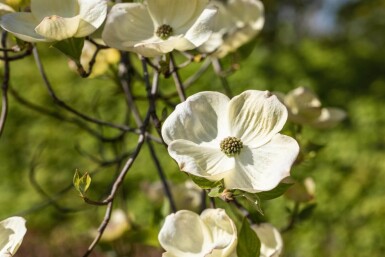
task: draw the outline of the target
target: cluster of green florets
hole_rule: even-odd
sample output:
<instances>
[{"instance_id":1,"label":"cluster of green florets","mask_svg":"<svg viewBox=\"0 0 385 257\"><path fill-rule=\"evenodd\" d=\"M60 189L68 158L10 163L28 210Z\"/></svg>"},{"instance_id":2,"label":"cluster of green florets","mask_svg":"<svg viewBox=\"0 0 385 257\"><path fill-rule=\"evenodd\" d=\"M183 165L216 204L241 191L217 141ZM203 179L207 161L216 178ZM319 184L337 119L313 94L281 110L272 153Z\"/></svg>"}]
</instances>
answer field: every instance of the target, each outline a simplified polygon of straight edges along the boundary
<instances>
[{"instance_id":1,"label":"cluster of green florets","mask_svg":"<svg viewBox=\"0 0 385 257\"><path fill-rule=\"evenodd\" d=\"M240 154L242 147L243 149L243 144L241 140L235 137L227 137L221 141L220 146L221 151L225 153L228 156L234 156L238 154Z\"/></svg>"},{"instance_id":2,"label":"cluster of green florets","mask_svg":"<svg viewBox=\"0 0 385 257\"><path fill-rule=\"evenodd\" d=\"M159 26L156 31L155 34L160 38L163 40L165 40L169 38L172 34L173 32L173 28L170 26L166 24L162 24L164 25Z\"/></svg>"}]
</instances>

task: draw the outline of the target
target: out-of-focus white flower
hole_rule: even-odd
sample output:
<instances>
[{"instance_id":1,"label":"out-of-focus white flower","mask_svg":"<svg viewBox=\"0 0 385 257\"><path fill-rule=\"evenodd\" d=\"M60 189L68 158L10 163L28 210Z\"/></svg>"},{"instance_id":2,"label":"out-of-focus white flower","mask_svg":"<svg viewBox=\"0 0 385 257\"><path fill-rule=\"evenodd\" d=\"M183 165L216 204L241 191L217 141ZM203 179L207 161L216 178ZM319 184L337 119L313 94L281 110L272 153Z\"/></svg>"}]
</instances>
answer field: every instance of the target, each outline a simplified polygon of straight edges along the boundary
<instances>
[{"instance_id":1,"label":"out-of-focus white flower","mask_svg":"<svg viewBox=\"0 0 385 257\"><path fill-rule=\"evenodd\" d=\"M92 72L89 77L92 78L103 74L107 71L110 66L119 62L120 58L119 51L113 48L109 48L107 49L103 49L99 51L95 60L95 63L93 67ZM85 40L80 59L80 62L85 70L88 71L90 62L96 50L96 46L88 41ZM73 60L69 60L69 64L70 68L76 72L78 68L76 64Z\"/></svg>"},{"instance_id":2,"label":"out-of-focus white flower","mask_svg":"<svg viewBox=\"0 0 385 257\"><path fill-rule=\"evenodd\" d=\"M120 209L116 209L112 211L112 212L110 220L101 238L102 241L111 241L115 240L119 238L126 232L131 228L131 225L128 217L124 211Z\"/></svg>"},{"instance_id":3,"label":"out-of-focus white flower","mask_svg":"<svg viewBox=\"0 0 385 257\"><path fill-rule=\"evenodd\" d=\"M225 189L238 189L249 192L257 192L270 190L277 186L281 180L289 175L291 166L298 155L299 147L296 141L292 138L278 133L283 127L287 118L287 109L276 97L267 91L248 90L230 100L226 95L216 92L202 92L189 97L186 101L178 105L174 111L165 121L162 128L162 135L164 140L168 145L168 151L172 158L176 160L181 170L213 181L224 180Z\"/></svg>"},{"instance_id":4,"label":"out-of-focus white flower","mask_svg":"<svg viewBox=\"0 0 385 257\"><path fill-rule=\"evenodd\" d=\"M296 123L300 124L309 125L318 128L328 128L332 127L336 125L342 120L346 117L346 112L338 108L327 108L323 107L319 99L315 93L311 90L305 87L298 87L285 95L281 93L277 93L277 95L280 99L286 106L289 112L289 120Z\"/></svg>"},{"instance_id":5,"label":"out-of-focus white flower","mask_svg":"<svg viewBox=\"0 0 385 257\"><path fill-rule=\"evenodd\" d=\"M94 32L103 22L107 13L107 0L102 0L31 0L31 13L21 12L7 14L2 17L1 25L4 30L8 31L24 41L33 42L49 42L58 41L73 37L84 37Z\"/></svg>"},{"instance_id":6,"label":"out-of-focus white flower","mask_svg":"<svg viewBox=\"0 0 385 257\"><path fill-rule=\"evenodd\" d=\"M135 52L147 57L151 57L161 55L176 50L183 51L195 48L201 45L208 39L212 32L209 25L210 21L216 13L217 9L207 8L209 0L148 0L143 3L124 3L114 5L109 14L107 20L102 36L106 44L117 49Z\"/></svg>"},{"instance_id":7,"label":"out-of-focus white flower","mask_svg":"<svg viewBox=\"0 0 385 257\"><path fill-rule=\"evenodd\" d=\"M193 211L197 211L200 207L201 203L201 196L202 190L196 184L189 180L183 183L179 184L174 184L170 182L168 184L171 190L172 195L174 199L177 209L184 209ZM149 184L143 184L142 189L153 202L160 204L162 204L166 197L164 191L163 184L159 181Z\"/></svg>"},{"instance_id":8,"label":"out-of-focus white flower","mask_svg":"<svg viewBox=\"0 0 385 257\"><path fill-rule=\"evenodd\" d=\"M311 177L307 177L306 179L301 182L297 182L292 186L285 192L285 196L292 200L296 201L297 202L307 202L311 201L315 199L315 191L316 185L314 181Z\"/></svg>"},{"instance_id":9,"label":"out-of-focus white flower","mask_svg":"<svg viewBox=\"0 0 385 257\"><path fill-rule=\"evenodd\" d=\"M199 49L201 52L210 53L215 57L221 58L228 54L228 53L236 51L239 47L248 42L260 32L264 24L264 8L262 2L258 0L228 0L226 1L216 0L211 3L218 7L218 14L214 17L213 24L213 33L210 37Z\"/></svg>"},{"instance_id":10,"label":"out-of-focus white flower","mask_svg":"<svg viewBox=\"0 0 385 257\"><path fill-rule=\"evenodd\" d=\"M279 257L283 249L283 241L281 236L279 232L275 227L268 223L262 223L258 225L252 225L252 229L256 232L261 242L260 257Z\"/></svg>"},{"instance_id":11,"label":"out-of-focus white flower","mask_svg":"<svg viewBox=\"0 0 385 257\"><path fill-rule=\"evenodd\" d=\"M14 255L20 246L22 242L24 236L26 232L25 222L26 224L25 218L14 216L16 217L11 217L4 220L0 222L0 257L10 257Z\"/></svg>"},{"instance_id":12,"label":"out-of-focus white flower","mask_svg":"<svg viewBox=\"0 0 385 257\"><path fill-rule=\"evenodd\" d=\"M1 16L8 13L14 12L14 9L10 6L6 4L0 2L0 16Z\"/></svg>"},{"instance_id":13,"label":"out-of-focus white flower","mask_svg":"<svg viewBox=\"0 0 385 257\"><path fill-rule=\"evenodd\" d=\"M0 1L0 17L6 14L14 12L14 9L10 6L4 3L1 3ZM6 47L8 48L13 47L15 46L15 42L11 40L12 39L8 36L7 35L6 42ZM1 34L2 30L0 30L0 43L2 40L3 34L2 32ZM1 57L2 55L2 53L0 53Z\"/></svg>"},{"instance_id":14,"label":"out-of-focus white flower","mask_svg":"<svg viewBox=\"0 0 385 257\"><path fill-rule=\"evenodd\" d=\"M162 256L167 257L232 257L236 256L237 236L237 231L234 223L227 215L223 209L206 209L200 216L194 212L183 210L177 212L166 217L165 222L159 233L158 238L161 245L166 251Z\"/></svg>"}]
</instances>

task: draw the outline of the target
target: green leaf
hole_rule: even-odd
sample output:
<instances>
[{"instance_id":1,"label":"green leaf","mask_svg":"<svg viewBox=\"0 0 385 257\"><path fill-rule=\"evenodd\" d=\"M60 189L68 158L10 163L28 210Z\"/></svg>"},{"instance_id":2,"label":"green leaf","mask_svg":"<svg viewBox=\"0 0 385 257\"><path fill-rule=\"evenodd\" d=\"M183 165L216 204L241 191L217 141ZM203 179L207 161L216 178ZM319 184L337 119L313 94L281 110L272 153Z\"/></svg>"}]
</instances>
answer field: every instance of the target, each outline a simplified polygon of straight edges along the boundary
<instances>
[{"instance_id":1,"label":"green leaf","mask_svg":"<svg viewBox=\"0 0 385 257\"><path fill-rule=\"evenodd\" d=\"M257 211L262 215L264 215L264 214L260 205L260 199L258 195L259 194L255 194L244 192L244 194L242 196L246 198L249 202L251 202Z\"/></svg>"},{"instance_id":2,"label":"green leaf","mask_svg":"<svg viewBox=\"0 0 385 257\"><path fill-rule=\"evenodd\" d=\"M223 190L224 190L222 186L217 186L219 187L212 188L208 194L209 197L220 197L222 194Z\"/></svg>"},{"instance_id":3,"label":"green leaf","mask_svg":"<svg viewBox=\"0 0 385 257\"><path fill-rule=\"evenodd\" d=\"M238 256L247 257L255 257L260 255L260 251L261 243L255 231L251 228L249 223L245 217L242 222L241 228L239 230L238 237L237 254Z\"/></svg>"},{"instance_id":4,"label":"green leaf","mask_svg":"<svg viewBox=\"0 0 385 257\"><path fill-rule=\"evenodd\" d=\"M260 199L263 200L269 200L277 198L284 194L287 190L287 189L293 185L292 183L280 183L278 186L273 189L269 191L257 193Z\"/></svg>"},{"instance_id":5,"label":"green leaf","mask_svg":"<svg viewBox=\"0 0 385 257\"><path fill-rule=\"evenodd\" d=\"M201 177L196 176L189 174L189 175L195 184L196 184L203 189L210 189L218 187L223 187L223 180L217 181L211 181Z\"/></svg>"},{"instance_id":6,"label":"green leaf","mask_svg":"<svg viewBox=\"0 0 385 257\"><path fill-rule=\"evenodd\" d=\"M76 62L77 65L80 65L80 59L82 51L84 44L84 38L69 38L64 40L56 42L52 46L57 49L71 59Z\"/></svg>"},{"instance_id":7,"label":"green leaf","mask_svg":"<svg viewBox=\"0 0 385 257\"><path fill-rule=\"evenodd\" d=\"M78 170L76 170L73 178L73 182L75 189L79 192L82 197L84 197L91 183L91 178L88 172L84 173L86 174L81 175Z\"/></svg>"}]
</instances>

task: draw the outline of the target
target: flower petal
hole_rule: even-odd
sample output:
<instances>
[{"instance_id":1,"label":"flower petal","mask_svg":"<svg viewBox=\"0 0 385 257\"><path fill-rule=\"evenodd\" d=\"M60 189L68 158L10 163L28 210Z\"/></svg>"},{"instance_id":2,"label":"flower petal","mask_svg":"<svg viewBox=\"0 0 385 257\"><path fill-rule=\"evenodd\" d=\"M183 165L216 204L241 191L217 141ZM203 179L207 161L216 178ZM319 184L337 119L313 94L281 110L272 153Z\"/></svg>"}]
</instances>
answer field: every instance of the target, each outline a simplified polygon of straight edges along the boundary
<instances>
[{"instance_id":1,"label":"flower petal","mask_svg":"<svg viewBox=\"0 0 385 257\"><path fill-rule=\"evenodd\" d=\"M187 26L188 28L192 26L196 19L202 12L204 8L208 5L209 1L207 0L170 0L166 1L152 0L147 0L147 4L149 12L156 26L157 27L166 24L172 27L177 34L184 33L186 32L186 29L182 32L178 29L181 27Z\"/></svg>"},{"instance_id":2,"label":"flower petal","mask_svg":"<svg viewBox=\"0 0 385 257\"><path fill-rule=\"evenodd\" d=\"M108 15L107 20L102 35L104 42L111 47L117 48L118 49L131 51L135 45L153 37L154 31L153 23L145 5L138 3L123 3L121 4L117 4L113 6Z\"/></svg>"},{"instance_id":3,"label":"flower petal","mask_svg":"<svg viewBox=\"0 0 385 257\"><path fill-rule=\"evenodd\" d=\"M216 92L201 92L187 98L185 102L178 104L176 108L163 124L162 131L162 136L166 144L170 144L173 140L184 139L191 141L197 144L205 142L210 142L216 139L221 139L228 136L228 131L226 119L226 111L229 100L229 98L223 94Z\"/></svg>"},{"instance_id":4,"label":"flower petal","mask_svg":"<svg viewBox=\"0 0 385 257\"><path fill-rule=\"evenodd\" d=\"M276 134L271 140L271 141L259 148L254 148L244 147L240 155L236 159L236 165L235 169L228 172L225 177L224 180L226 188L233 189L239 189L245 191L255 193L253 192L267 191L276 187L282 179L290 175L290 169L296 158L299 152L299 147L297 142L293 138L280 134Z\"/></svg>"},{"instance_id":5,"label":"flower petal","mask_svg":"<svg viewBox=\"0 0 385 257\"><path fill-rule=\"evenodd\" d=\"M212 249L212 239L209 231L207 227L197 214L193 212L185 210L182 210L167 216L165 222L158 235L158 239L162 247L169 253L163 256L174 256L195 257L206 256Z\"/></svg>"},{"instance_id":6,"label":"flower petal","mask_svg":"<svg viewBox=\"0 0 385 257\"><path fill-rule=\"evenodd\" d=\"M92 33L101 26L106 17L107 13L107 0L78 0L80 9L79 13L81 20L79 28L76 33L75 37L83 37L88 35Z\"/></svg>"},{"instance_id":7,"label":"flower petal","mask_svg":"<svg viewBox=\"0 0 385 257\"><path fill-rule=\"evenodd\" d=\"M317 120L313 121L312 125L315 127L320 128L330 128L336 125L346 117L346 112L338 108L322 108L322 110L321 114L318 118Z\"/></svg>"},{"instance_id":8,"label":"flower petal","mask_svg":"<svg viewBox=\"0 0 385 257\"><path fill-rule=\"evenodd\" d=\"M46 39L40 35L35 32L35 28L39 23L34 17L31 13L19 12L21 13L10 13L2 16L1 23L2 28L7 31L13 34L17 37L25 41L30 42L46 42L51 40Z\"/></svg>"},{"instance_id":9,"label":"flower petal","mask_svg":"<svg viewBox=\"0 0 385 257\"><path fill-rule=\"evenodd\" d=\"M227 157L225 154L220 151L219 146L219 142L217 148L206 146L198 145L190 141L179 139L181 140L176 140L170 143L168 149L170 155L178 164L181 170L192 174L196 176L204 177L210 180L216 181L222 179L223 174L235 167L235 159Z\"/></svg>"},{"instance_id":10,"label":"flower petal","mask_svg":"<svg viewBox=\"0 0 385 257\"><path fill-rule=\"evenodd\" d=\"M9 254L13 255L18 249L22 242L24 236L26 232L25 222L26 222L24 218L14 216L16 217L11 217L0 222L0 256L8 256Z\"/></svg>"},{"instance_id":11,"label":"flower petal","mask_svg":"<svg viewBox=\"0 0 385 257\"><path fill-rule=\"evenodd\" d=\"M235 225L233 221L229 217L223 209L207 209L201 213L201 218L206 225L210 230L212 235L212 239L214 244L214 250L210 256L211 257L218 256L225 257L229 256L236 251L237 241L237 230Z\"/></svg>"},{"instance_id":12,"label":"flower petal","mask_svg":"<svg viewBox=\"0 0 385 257\"><path fill-rule=\"evenodd\" d=\"M7 13L15 12L13 8L3 3L0 3L0 15L3 15Z\"/></svg>"},{"instance_id":13,"label":"flower petal","mask_svg":"<svg viewBox=\"0 0 385 257\"><path fill-rule=\"evenodd\" d=\"M42 21L45 17L53 15L57 15L65 18L69 18L77 15L79 11L79 7L78 2L77 0L65 0L67 1L59 0L35 0L31 1L31 11L38 21Z\"/></svg>"},{"instance_id":14,"label":"flower petal","mask_svg":"<svg viewBox=\"0 0 385 257\"><path fill-rule=\"evenodd\" d=\"M249 90L235 97L230 101L228 111L231 131L231 135L240 138L244 144L249 145L252 147L258 147L266 143L276 134L282 129L287 119L287 108L278 100L276 96L267 91Z\"/></svg>"},{"instance_id":15,"label":"flower petal","mask_svg":"<svg viewBox=\"0 0 385 257\"><path fill-rule=\"evenodd\" d=\"M277 257L281 254L283 247L283 241L281 236L278 230L270 224L268 223L262 223L258 225L253 225L252 228L257 234L261 242L261 244L260 257Z\"/></svg>"},{"instance_id":16,"label":"flower petal","mask_svg":"<svg viewBox=\"0 0 385 257\"><path fill-rule=\"evenodd\" d=\"M195 47L198 47L207 41L212 33L212 30L210 26L210 22L213 18L216 13L217 13L217 9L212 8L208 8L203 11L203 12L199 17L195 23L193 25L187 32L185 36L186 40L187 39L195 45Z\"/></svg>"},{"instance_id":17,"label":"flower petal","mask_svg":"<svg viewBox=\"0 0 385 257\"><path fill-rule=\"evenodd\" d=\"M39 25L35 29L36 32L49 40L54 40L58 41L69 38L73 37L79 27L80 17L76 16L71 18L64 18L59 16L53 15L54 16L45 17Z\"/></svg>"},{"instance_id":18,"label":"flower petal","mask_svg":"<svg viewBox=\"0 0 385 257\"><path fill-rule=\"evenodd\" d=\"M183 51L195 48L195 46L189 41L181 36L177 37L171 37L166 40L162 40L155 36L147 40L142 43L139 43L134 46L131 51L133 51L147 57L152 57L162 55L170 52L175 49Z\"/></svg>"}]
</instances>

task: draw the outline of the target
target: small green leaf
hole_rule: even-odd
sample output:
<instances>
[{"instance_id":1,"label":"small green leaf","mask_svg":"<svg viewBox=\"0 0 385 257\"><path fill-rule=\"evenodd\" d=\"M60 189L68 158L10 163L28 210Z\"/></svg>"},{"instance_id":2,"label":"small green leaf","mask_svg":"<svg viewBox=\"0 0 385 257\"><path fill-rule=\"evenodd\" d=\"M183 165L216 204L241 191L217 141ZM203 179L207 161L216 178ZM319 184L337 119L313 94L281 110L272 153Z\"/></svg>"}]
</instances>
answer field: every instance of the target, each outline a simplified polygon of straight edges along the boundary
<instances>
[{"instance_id":1,"label":"small green leaf","mask_svg":"<svg viewBox=\"0 0 385 257\"><path fill-rule=\"evenodd\" d=\"M85 174L81 175L78 170L76 170L73 178L73 182L75 189L79 192L82 197L84 197L91 183L91 178L87 171Z\"/></svg>"},{"instance_id":2,"label":"small green leaf","mask_svg":"<svg viewBox=\"0 0 385 257\"><path fill-rule=\"evenodd\" d=\"M260 199L258 195L258 194L247 193L245 192L242 196L246 198L249 202L251 202L258 212L262 215L264 215L263 211L260 205Z\"/></svg>"},{"instance_id":3,"label":"small green leaf","mask_svg":"<svg viewBox=\"0 0 385 257\"><path fill-rule=\"evenodd\" d=\"M224 190L222 186L217 186L219 187L212 188L208 194L209 197L220 197L222 194L223 190Z\"/></svg>"},{"instance_id":4,"label":"small green leaf","mask_svg":"<svg viewBox=\"0 0 385 257\"><path fill-rule=\"evenodd\" d=\"M292 183L280 183L278 186L273 189L269 191L257 193L260 199L263 200L269 200L274 199L279 197L285 193L287 189L293 185Z\"/></svg>"},{"instance_id":5,"label":"small green leaf","mask_svg":"<svg viewBox=\"0 0 385 257\"><path fill-rule=\"evenodd\" d=\"M255 231L251 228L249 223L245 217L242 222L241 228L239 230L238 237L237 254L238 256L247 257L255 257L260 255L260 250L261 244L259 239Z\"/></svg>"},{"instance_id":6,"label":"small green leaf","mask_svg":"<svg viewBox=\"0 0 385 257\"><path fill-rule=\"evenodd\" d=\"M56 42L52 46L57 49L71 59L76 62L77 65L80 65L80 59L82 51L84 44L84 38L69 38L64 40Z\"/></svg>"},{"instance_id":7,"label":"small green leaf","mask_svg":"<svg viewBox=\"0 0 385 257\"><path fill-rule=\"evenodd\" d=\"M196 184L203 189L210 189L218 187L223 187L223 180L217 181L211 181L201 177L196 176L189 174L189 175L195 184Z\"/></svg>"}]
</instances>

